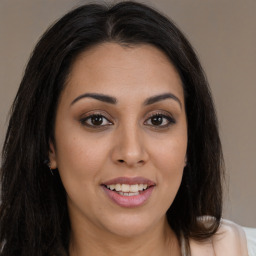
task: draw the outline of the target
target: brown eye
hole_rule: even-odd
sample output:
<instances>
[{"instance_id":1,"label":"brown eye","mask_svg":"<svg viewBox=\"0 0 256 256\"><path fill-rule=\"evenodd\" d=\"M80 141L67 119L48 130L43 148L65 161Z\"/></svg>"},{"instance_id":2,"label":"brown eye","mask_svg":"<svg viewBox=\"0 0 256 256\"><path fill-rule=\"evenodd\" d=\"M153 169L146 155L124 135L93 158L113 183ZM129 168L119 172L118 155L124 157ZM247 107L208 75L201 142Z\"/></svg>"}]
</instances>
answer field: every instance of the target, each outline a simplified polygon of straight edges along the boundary
<instances>
[{"instance_id":1,"label":"brown eye","mask_svg":"<svg viewBox=\"0 0 256 256\"><path fill-rule=\"evenodd\" d=\"M102 124L104 120L102 116L98 115L91 117L91 123L94 125L102 125Z\"/></svg>"},{"instance_id":2,"label":"brown eye","mask_svg":"<svg viewBox=\"0 0 256 256\"><path fill-rule=\"evenodd\" d=\"M84 125L91 127L98 127L96 126L100 127L110 125L112 124L107 118L102 115L98 114L94 114L80 120L80 122Z\"/></svg>"},{"instance_id":3,"label":"brown eye","mask_svg":"<svg viewBox=\"0 0 256 256\"><path fill-rule=\"evenodd\" d=\"M146 120L144 124L155 127L164 128L170 126L172 124L176 123L175 119L173 117L161 114L156 114L154 115L153 115L149 118Z\"/></svg>"},{"instance_id":4,"label":"brown eye","mask_svg":"<svg viewBox=\"0 0 256 256\"><path fill-rule=\"evenodd\" d=\"M158 126L162 124L163 122L163 117L161 116L155 116L151 118L151 121L152 125Z\"/></svg>"}]
</instances>

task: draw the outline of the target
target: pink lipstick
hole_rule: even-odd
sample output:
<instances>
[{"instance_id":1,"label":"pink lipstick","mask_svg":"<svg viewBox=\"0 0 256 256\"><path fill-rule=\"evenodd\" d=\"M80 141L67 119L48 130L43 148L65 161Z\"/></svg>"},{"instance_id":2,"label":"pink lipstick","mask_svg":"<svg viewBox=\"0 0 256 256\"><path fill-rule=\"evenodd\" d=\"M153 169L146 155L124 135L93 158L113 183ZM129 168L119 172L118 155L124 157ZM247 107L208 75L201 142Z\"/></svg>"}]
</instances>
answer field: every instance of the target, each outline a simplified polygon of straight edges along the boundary
<instances>
[{"instance_id":1,"label":"pink lipstick","mask_svg":"<svg viewBox=\"0 0 256 256\"><path fill-rule=\"evenodd\" d=\"M150 197L154 189L156 184L152 181L143 177L119 177L114 179L106 181L101 184L104 191L109 198L118 205L122 207L132 208L133 207L137 207L143 205Z\"/></svg>"}]
</instances>

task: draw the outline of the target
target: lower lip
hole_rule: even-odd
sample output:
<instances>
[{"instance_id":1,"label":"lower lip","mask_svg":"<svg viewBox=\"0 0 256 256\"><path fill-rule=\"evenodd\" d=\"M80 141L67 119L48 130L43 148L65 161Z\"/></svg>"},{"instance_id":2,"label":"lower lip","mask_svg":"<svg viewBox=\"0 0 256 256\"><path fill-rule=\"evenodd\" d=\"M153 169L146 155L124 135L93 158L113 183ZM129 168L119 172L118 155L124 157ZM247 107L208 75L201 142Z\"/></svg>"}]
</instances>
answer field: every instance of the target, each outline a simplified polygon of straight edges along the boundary
<instances>
[{"instance_id":1,"label":"lower lip","mask_svg":"<svg viewBox=\"0 0 256 256\"><path fill-rule=\"evenodd\" d=\"M139 195L131 196L125 196L118 194L118 193L108 189L104 186L102 186L104 190L108 197L118 205L122 207L132 208L133 207L137 207L142 205L148 200L151 195L152 191L153 193L154 186L149 187L149 188L141 192L140 193Z\"/></svg>"}]
</instances>

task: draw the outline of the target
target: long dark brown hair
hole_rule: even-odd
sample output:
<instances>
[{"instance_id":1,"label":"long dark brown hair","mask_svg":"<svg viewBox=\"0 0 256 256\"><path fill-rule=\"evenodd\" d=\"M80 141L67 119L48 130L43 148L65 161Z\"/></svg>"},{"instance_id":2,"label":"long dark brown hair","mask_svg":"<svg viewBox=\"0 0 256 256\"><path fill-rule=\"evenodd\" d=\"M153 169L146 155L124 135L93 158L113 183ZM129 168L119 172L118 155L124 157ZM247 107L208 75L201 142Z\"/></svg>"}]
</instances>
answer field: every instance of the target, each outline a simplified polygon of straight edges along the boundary
<instances>
[{"instance_id":1,"label":"long dark brown hair","mask_svg":"<svg viewBox=\"0 0 256 256\"><path fill-rule=\"evenodd\" d=\"M47 166L50 139L54 141L54 124L57 104L60 94L63 89L72 64L80 53L94 45L106 42L114 42L125 45L150 44L160 49L165 53L176 68L183 82L188 128L187 166L185 168L181 186L173 203L166 213L170 225L179 238L183 234L187 239L192 237L199 240L207 238L214 234L219 226L222 210L222 191L223 159L214 106L205 76L197 57L190 44L174 23L158 12L142 4L131 2L124 2L111 6L96 4L84 5L70 12L63 17L44 34L36 46L29 61L12 107L10 120L2 153L1 180L0 235L0 256L23 256L68 255L70 227L66 201L66 194L57 171L53 177ZM214 217L211 226L205 226L198 222L197 216L209 215Z\"/></svg>"}]
</instances>

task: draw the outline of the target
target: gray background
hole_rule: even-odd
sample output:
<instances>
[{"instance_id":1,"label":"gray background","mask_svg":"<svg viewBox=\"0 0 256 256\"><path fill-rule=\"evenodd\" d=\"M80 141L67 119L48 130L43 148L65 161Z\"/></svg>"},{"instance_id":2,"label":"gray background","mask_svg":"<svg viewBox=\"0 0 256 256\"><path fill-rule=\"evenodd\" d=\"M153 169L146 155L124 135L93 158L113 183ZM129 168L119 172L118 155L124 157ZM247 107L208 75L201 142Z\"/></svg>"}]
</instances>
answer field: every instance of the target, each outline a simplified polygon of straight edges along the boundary
<instances>
[{"instance_id":1,"label":"gray background","mask_svg":"<svg viewBox=\"0 0 256 256\"><path fill-rule=\"evenodd\" d=\"M208 77L212 90L218 114L227 172L227 185L225 191L225 203L224 216L244 226L256 227L256 160L256 81L255 77L256 71L256 0L169 0L147 1L143 3L149 3L173 19L189 39L197 52ZM7 124L8 112L15 95L24 70L25 65L34 46L40 36L50 24L62 15L68 10L88 1L54 0L0 0L0 147L3 142Z\"/></svg>"}]
</instances>

